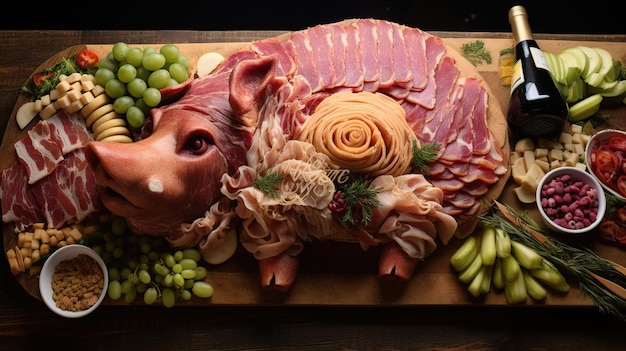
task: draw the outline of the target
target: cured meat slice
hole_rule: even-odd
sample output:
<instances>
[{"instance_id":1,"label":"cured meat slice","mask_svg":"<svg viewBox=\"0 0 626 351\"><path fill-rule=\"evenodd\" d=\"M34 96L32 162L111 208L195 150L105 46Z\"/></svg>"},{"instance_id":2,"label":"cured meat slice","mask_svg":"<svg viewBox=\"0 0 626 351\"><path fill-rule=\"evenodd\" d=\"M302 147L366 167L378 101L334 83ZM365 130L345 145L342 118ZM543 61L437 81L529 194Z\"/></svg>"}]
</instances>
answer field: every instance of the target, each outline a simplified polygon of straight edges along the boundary
<instances>
[{"instance_id":1,"label":"cured meat slice","mask_svg":"<svg viewBox=\"0 0 626 351\"><path fill-rule=\"evenodd\" d=\"M27 227L37 222L41 222L44 218L37 201L36 197L27 181L27 171L21 163L15 162L11 167L2 171L2 178L1 183L0 196L2 207L2 219L4 223L16 222L16 231L22 231Z\"/></svg>"},{"instance_id":2,"label":"cured meat slice","mask_svg":"<svg viewBox=\"0 0 626 351\"><path fill-rule=\"evenodd\" d=\"M62 111L55 114L48 119L38 122L24 137L14 144L17 154L19 162L24 166L28 175L28 183L32 184L52 173L57 166L63 159L63 155L80 148L84 147L85 144L92 139L85 124L84 119L79 114L69 115Z\"/></svg>"},{"instance_id":3,"label":"cured meat slice","mask_svg":"<svg viewBox=\"0 0 626 351\"><path fill-rule=\"evenodd\" d=\"M58 228L63 224L76 217L78 213L73 198L72 190L70 188L70 176L67 168L60 164L53 173L42 179L32 185L32 190L44 215L44 222L51 228Z\"/></svg>"},{"instance_id":4,"label":"cured meat slice","mask_svg":"<svg viewBox=\"0 0 626 351\"><path fill-rule=\"evenodd\" d=\"M43 122L49 124L49 137L56 141L60 148L63 155L67 154L73 151L84 147L86 143L92 140L91 134L88 131L85 120L80 114L76 114L68 115L62 110Z\"/></svg>"},{"instance_id":5,"label":"cured meat slice","mask_svg":"<svg viewBox=\"0 0 626 351\"><path fill-rule=\"evenodd\" d=\"M359 55L361 58L361 65L364 76L364 90L369 91L376 91L378 87L378 82L380 78L380 72L378 51L377 28L373 20L363 20L352 24L358 29L354 32L359 34Z\"/></svg>"},{"instance_id":6,"label":"cured meat slice","mask_svg":"<svg viewBox=\"0 0 626 351\"><path fill-rule=\"evenodd\" d=\"M278 39L274 38L272 39L256 41L251 44L251 50L260 56L271 54L274 54L278 56L278 64L276 70L276 74L284 76L292 76L296 70L296 66L294 60L293 46L289 45L284 45Z\"/></svg>"},{"instance_id":7,"label":"cured meat slice","mask_svg":"<svg viewBox=\"0 0 626 351\"><path fill-rule=\"evenodd\" d=\"M298 69L297 73L303 76L310 85L313 92L316 92L320 90L324 87L324 80L317 67L315 64L316 60L313 56L313 50L308 35L304 32L294 32L291 37L291 41L295 55L295 59Z\"/></svg>"},{"instance_id":8,"label":"cured meat slice","mask_svg":"<svg viewBox=\"0 0 626 351\"><path fill-rule=\"evenodd\" d=\"M424 128L416 135L422 143L428 143L436 141L445 146L447 138L447 133L445 140L436 140L435 135L445 114L450 107L451 102L450 98L454 98L452 93L456 86L459 71L456 67L452 58L445 57L437 68L434 74L438 83L436 92L437 106L425 114ZM457 104L452 102L452 105Z\"/></svg>"},{"instance_id":9,"label":"cured meat slice","mask_svg":"<svg viewBox=\"0 0 626 351\"><path fill-rule=\"evenodd\" d=\"M421 67L425 70L426 67L425 60L420 60L418 55L415 51L415 60L422 63L417 63L413 66L407 49L407 45L412 45L405 40L404 35L405 31L399 26L393 26L392 40L393 44L394 79L394 83L405 88L412 88L412 84L415 74L423 74L424 72L420 71ZM419 71L416 72L411 71L414 67ZM424 86L419 86L414 89L422 89ZM424 84L427 81L423 78ZM418 33L420 31L412 30Z\"/></svg>"},{"instance_id":10,"label":"cured meat slice","mask_svg":"<svg viewBox=\"0 0 626 351\"><path fill-rule=\"evenodd\" d=\"M427 109L433 109L437 100L435 94L437 90L437 85L441 83L439 80L435 78L435 71L440 61L444 56L446 48L441 38L433 36L428 36L425 41L426 57L426 63L427 81L424 89L416 91L412 91L406 98L408 101L422 106ZM417 75L414 72L414 77Z\"/></svg>"},{"instance_id":11,"label":"cured meat slice","mask_svg":"<svg viewBox=\"0 0 626 351\"><path fill-rule=\"evenodd\" d=\"M28 176L28 183L32 184L52 173L57 166L63 159L63 153L56 140L50 138L50 125L43 120L34 126L25 136L14 144L19 161L24 167Z\"/></svg>"},{"instance_id":12,"label":"cured meat slice","mask_svg":"<svg viewBox=\"0 0 626 351\"><path fill-rule=\"evenodd\" d=\"M346 47L345 66L351 69L347 69L345 86L351 88L355 91L361 91L365 80L362 60L360 38L359 32L354 30L346 31Z\"/></svg>"},{"instance_id":13,"label":"cured meat slice","mask_svg":"<svg viewBox=\"0 0 626 351\"><path fill-rule=\"evenodd\" d=\"M378 82L378 89L385 89L395 84L395 63L394 65L395 58L393 38L393 29L390 23L385 21L380 21L376 27L377 35L376 34L377 42L377 52L380 74Z\"/></svg>"},{"instance_id":14,"label":"cured meat slice","mask_svg":"<svg viewBox=\"0 0 626 351\"><path fill-rule=\"evenodd\" d=\"M418 29L406 27L401 29L407 53L408 63L411 73L410 89L416 91L421 91L426 87L428 80L427 66L428 62L428 58L426 54L426 46L425 33ZM397 71L396 73L399 78L402 76ZM436 63L434 63L431 67L435 67ZM400 65L399 61L396 66Z\"/></svg>"},{"instance_id":15,"label":"cured meat slice","mask_svg":"<svg viewBox=\"0 0 626 351\"><path fill-rule=\"evenodd\" d=\"M335 76L333 61L332 60L334 56L334 46L332 42L331 33L326 26L318 25L307 31L309 44L313 55L313 59L318 72L319 72L324 89L329 89L335 87L337 80Z\"/></svg>"},{"instance_id":16,"label":"cured meat slice","mask_svg":"<svg viewBox=\"0 0 626 351\"><path fill-rule=\"evenodd\" d=\"M347 82L347 75L346 62L347 48L348 44L347 39L348 35L344 29L344 27L338 24L330 24L328 25L324 25L327 29L331 37L331 43L333 50L330 58L334 73L335 79L333 87L345 87Z\"/></svg>"},{"instance_id":17,"label":"cured meat slice","mask_svg":"<svg viewBox=\"0 0 626 351\"><path fill-rule=\"evenodd\" d=\"M95 175L93 171L89 166L83 149L79 149L67 155L66 159L63 164L66 174L67 172L68 185L77 211L75 220L79 222L86 218L89 215L102 209L95 180Z\"/></svg>"}]
</instances>

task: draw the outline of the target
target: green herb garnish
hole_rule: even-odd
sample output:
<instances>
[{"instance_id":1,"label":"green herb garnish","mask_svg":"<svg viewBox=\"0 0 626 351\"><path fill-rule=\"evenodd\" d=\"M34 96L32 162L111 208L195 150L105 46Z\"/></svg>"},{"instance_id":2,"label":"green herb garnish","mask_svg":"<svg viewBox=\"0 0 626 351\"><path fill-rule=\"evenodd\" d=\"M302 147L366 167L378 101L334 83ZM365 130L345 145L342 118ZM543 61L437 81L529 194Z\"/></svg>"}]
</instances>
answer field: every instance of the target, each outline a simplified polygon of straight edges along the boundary
<instances>
[{"instance_id":1,"label":"green herb garnish","mask_svg":"<svg viewBox=\"0 0 626 351\"><path fill-rule=\"evenodd\" d=\"M257 188L267 196L273 199L278 198L278 193L277 186L280 181L284 178L284 174L280 174L273 171L268 171L265 175L257 176L253 181L253 186Z\"/></svg>"},{"instance_id":2,"label":"green herb garnish","mask_svg":"<svg viewBox=\"0 0 626 351\"><path fill-rule=\"evenodd\" d=\"M21 89L22 92L36 99L38 99L56 89L57 85L59 84L61 75L69 76L70 75L77 72L84 73L75 63L75 55L71 56L72 57L63 58L58 63L51 67L38 72L23 85Z\"/></svg>"},{"instance_id":3,"label":"green herb garnish","mask_svg":"<svg viewBox=\"0 0 626 351\"><path fill-rule=\"evenodd\" d=\"M378 193L379 189L375 187L371 187L369 181L361 178L358 178L351 182L342 186L340 192L341 192L340 197L345 203L345 211L341 220L350 224L355 225L359 222L366 226L368 225L372 218L373 209L379 206L379 202L376 197Z\"/></svg>"},{"instance_id":4,"label":"green herb garnish","mask_svg":"<svg viewBox=\"0 0 626 351\"><path fill-rule=\"evenodd\" d=\"M483 40L475 40L477 41L466 43L461 45L461 49L464 57L471 63L475 66L484 62L488 64L492 64L491 52L485 48Z\"/></svg>"},{"instance_id":5,"label":"green herb garnish","mask_svg":"<svg viewBox=\"0 0 626 351\"><path fill-rule=\"evenodd\" d=\"M417 146L418 142L414 140L412 146L412 152L413 166L421 173L428 173L430 170L428 163L434 161L436 157L441 146L441 144L437 142L430 143L422 145L421 148Z\"/></svg>"}]
</instances>

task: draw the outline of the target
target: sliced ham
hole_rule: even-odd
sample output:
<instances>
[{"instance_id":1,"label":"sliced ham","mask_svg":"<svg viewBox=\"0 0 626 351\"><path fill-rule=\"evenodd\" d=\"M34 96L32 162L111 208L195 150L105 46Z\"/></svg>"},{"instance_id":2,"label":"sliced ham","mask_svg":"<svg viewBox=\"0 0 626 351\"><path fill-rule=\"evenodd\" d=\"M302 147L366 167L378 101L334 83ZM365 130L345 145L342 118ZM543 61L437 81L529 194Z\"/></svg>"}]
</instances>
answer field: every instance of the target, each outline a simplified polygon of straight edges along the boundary
<instances>
[{"instance_id":1,"label":"sliced ham","mask_svg":"<svg viewBox=\"0 0 626 351\"><path fill-rule=\"evenodd\" d=\"M361 65L364 76L364 90L369 91L377 91L378 86L378 82L380 78L380 64L378 54L378 49L377 30L376 23L372 20L361 20L352 25L356 28L355 33L358 33L359 43L359 55L361 59Z\"/></svg>"},{"instance_id":2,"label":"sliced ham","mask_svg":"<svg viewBox=\"0 0 626 351\"><path fill-rule=\"evenodd\" d=\"M251 44L251 50L260 56L267 55L277 55L278 57L276 71L277 75L286 76L292 76L296 70L296 66L294 60L293 46L289 45L283 45L283 43L275 38L257 41Z\"/></svg>"},{"instance_id":3,"label":"sliced ham","mask_svg":"<svg viewBox=\"0 0 626 351\"><path fill-rule=\"evenodd\" d=\"M437 86L441 83L435 76L435 71L438 66L440 61L444 56L446 48L443 40L438 37L432 36L428 36L425 41L426 57L426 63L427 81L425 87L421 90L412 91L407 97L407 101L420 105L427 109L433 109L437 101L435 94L436 94Z\"/></svg>"}]
</instances>

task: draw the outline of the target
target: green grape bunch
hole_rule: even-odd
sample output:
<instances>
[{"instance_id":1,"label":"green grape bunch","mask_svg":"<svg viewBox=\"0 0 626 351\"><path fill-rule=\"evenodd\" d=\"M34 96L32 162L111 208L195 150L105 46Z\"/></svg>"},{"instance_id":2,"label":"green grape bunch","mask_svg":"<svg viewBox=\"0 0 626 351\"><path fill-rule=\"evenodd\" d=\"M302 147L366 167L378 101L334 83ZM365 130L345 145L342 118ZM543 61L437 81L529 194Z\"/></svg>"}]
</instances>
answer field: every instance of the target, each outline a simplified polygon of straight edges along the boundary
<instances>
[{"instance_id":1,"label":"green grape bunch","mask_svg":"<svg viewBox=\"0 0 626 351\"><path fill-rule=\"evenodd\" d=\"M106 56L99 60L97 69L94 75L97 83L105 88L105 92L113 101L114 110L119 114L125 117L129 127L134 131L140 131L151 108L157 107L161 102L161 89L180 84L189 78L189 61L187 56L182 54L176 44L165 44L158 49L152 46L143 48L133 47L123 42L116 42Z\"/></svg>"},{"instance_id":2,"label":"green grape bunch","mask_svg":"<svg viewBox=\"0 0 626 351\"><path fill-rule=\"evenodd\" d=\"M207 268L201 264L202 258L201 252L196 248L175 249L170 247L165 238L132 234L128 232L126 221L121 217L113 217L110 230L100 233L91 234L87 245L92 247L103 259L107 265L109 277L107 296L114 301L123 298L126 303L132 303L143 300L146 305L160 304L166 307L174 307L179 300L189 301L195 296L199 298L210 298L213 294L213 287L205 281L207 274Z\"/></svg>"}]
</instances>

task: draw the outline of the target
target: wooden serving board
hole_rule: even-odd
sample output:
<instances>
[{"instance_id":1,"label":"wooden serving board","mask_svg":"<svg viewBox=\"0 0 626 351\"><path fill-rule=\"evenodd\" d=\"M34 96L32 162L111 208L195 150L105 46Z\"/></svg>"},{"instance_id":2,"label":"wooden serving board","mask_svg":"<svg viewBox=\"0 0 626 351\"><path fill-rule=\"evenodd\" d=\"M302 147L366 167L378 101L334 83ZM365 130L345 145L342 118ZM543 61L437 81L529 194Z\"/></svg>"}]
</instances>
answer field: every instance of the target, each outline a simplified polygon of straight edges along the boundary
<instances>
[{"instance_id":1,"label":"wooden serving board","mask_svg":"<svg viewBox=\"0 0 626 351\"><path fill-rule=\"evenodd\" d=\"M507 305L503 292L492 292L477 299L467 292L465 285L460 283L449 264L449 258L460 244L460 240L453 239L447 246L442 246L419 265L412 279L404 284L392 284L380 281L377 275L377 250L362 251L358 245L328 242L307 244L300 258L300 269L294 286L288 293L277 295L262 290L259 283L256 259L240 248L233 258L221 265L209 267L209 274L206 280L216 289L212 299L193 299L189 302L180 302L176 305L272 305L403 306L414 306ZM451 56L456 57L463 70L480 76L488 87L491 118L490 125L503 143L503 150L509 152L507 130L503 110L508 104L509 86L501 86L498 71L498 56L501 49L512 47L513 41L508 39L444 38ZM15 121L16 110L28 99L21 95L17 100L0 148L0 168L8 168L15 160L13 143L23 135ZM204 43L200 44L176 44L188 57L193 68L199 56L207 52L215 51L227 56L245 47L249 43ZM551 292L544 301L536 302L529 298L527 305L562 306L593 306L592 301L583 295L574 281L569 292L565 294ZM492 188L488 200L498 199L520 211L527 211L537 219L536 206L520 204L513 192L515 185L511 179L505 179ZM626 54L626 47L623 43L601 42L568 42L547 40L538 42L544 50L556 53L569 46L580 45L602 47L608 50L617 58L623 58ZM462 58L460 45L475 40L482 40L491 52L494 61L473 67ZM602 256L621 264L626 264L623 249L606 245L592 240L588 245ZM30 295L39 299L38 278L22 274L15 277ZM13 247L17 240L12 225L3 224L3 240L5 249ZM62 57L76 52L84 47L70 47L40 65L40 69L52 66ZM626 106L609 110L614 117L611 122L619 124L626 113ZM103 56L110 51L112 45L86 45ZM106 298L105 304L126 304Z\"/></svg>"}]
</instances>

